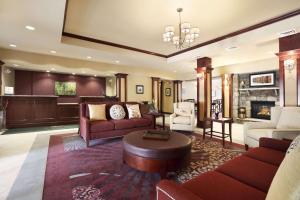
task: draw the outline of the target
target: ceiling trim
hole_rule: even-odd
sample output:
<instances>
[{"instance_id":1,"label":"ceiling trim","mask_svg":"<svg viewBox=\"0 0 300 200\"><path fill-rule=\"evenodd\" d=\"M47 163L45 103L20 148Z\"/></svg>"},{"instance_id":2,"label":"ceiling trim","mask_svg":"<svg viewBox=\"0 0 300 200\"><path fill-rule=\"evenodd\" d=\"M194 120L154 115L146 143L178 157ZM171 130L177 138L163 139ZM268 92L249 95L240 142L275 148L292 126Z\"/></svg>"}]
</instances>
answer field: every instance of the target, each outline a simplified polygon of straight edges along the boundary
<instances>
[{"instance_id":1,"label":"ceiling trim","mask_svg":"<svg viewBox=\"0 0 300 200\"><path fill-rule=\"evenodd\" d=\"M84 36L67 32L63 31L65 30L65 24L67 16L68 6L69 0L66 0L65 6L64 17L62 33L62 36L64 36L95 43L111 46L124 49L138 52L152 55L164 58L169 58L189 51L218 42L222 40L236 36L256 29L281 21L300 14L300 8L282 15L278 16L262 22L256 24L227 34L213 39L196 45L171 54L167 55L162 54L141 49L124 45L98 39Z\"/></svg>"},{"instance_id":2,"label":"ceiling trim","mask_svg":"<svg viewBox=\"0 0 300 200\"><path fill-rule=\"evenodd\" d=\"M152 55L160 57L167 58L167 55L165 55L149 51L132 47L120 44L114 43L107 41L105 41L93 38L84 36L71 33L65 32L63 30L62 35L63 36L64 36L77 39L86 41L101 44L111 46L124 49L138 52Z\"/></svg>"},{"instance_id":3,"label":"ceiling trim","mask_svg":"<svg viewBox=\"0 0 300 200\"><path fill-rule=\"evenodd\" d=\"M245 33L271 24L284 20L288 18L293 17L300 14L300 8L298 9L280 16L276 17L270 19L251 26L244 28L239 30L213 39L199 44L182 50L168 55L168 58L174 56L184 53L188 51L214 43L229 38Z\"/></svg>"}]
</instances>

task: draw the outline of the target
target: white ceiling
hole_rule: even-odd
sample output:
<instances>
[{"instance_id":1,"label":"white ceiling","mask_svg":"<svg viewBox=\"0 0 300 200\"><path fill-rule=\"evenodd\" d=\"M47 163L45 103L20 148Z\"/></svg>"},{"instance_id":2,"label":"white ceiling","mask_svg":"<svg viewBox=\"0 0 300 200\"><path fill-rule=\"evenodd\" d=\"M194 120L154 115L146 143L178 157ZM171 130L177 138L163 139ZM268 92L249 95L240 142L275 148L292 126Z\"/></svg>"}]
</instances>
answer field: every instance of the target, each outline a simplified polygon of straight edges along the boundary
<instances>
[{"instance_id":1,"label":"white ceiling","mask_svg":"<svg viewBox=\"0 0 300 200\"><path fill-rule=\"evenodd\" d=\"M241 35L166 59L141 53L95 44L79 44L83 42L66 39L61 43L61 37L64 15L65 1L59 0L28 0L24 1L12 0L0 0L0 47L51 55L50 50L55 50L57 56L86 60L86 56L92 56L92 61L114 64L117 59L121 62L116 65L123 65L125 71L127 67L138 67L150 70L161 70L180 75L181 73L192 72L196 66L195 61L197 57L210 56L213 60L213 67L229 65L274 57L273 53L278 51L278 33L293 28L300 30L300 15ZM70 15L66 24L66 31L87 36L119 43L147 50L166 53L174 52L174 49L161 41L161 34L165 25L170 24L176 25L177 21L176 7L184 7L183 18L201 28L199 43L285 13L300 8L300 0L263 0L259 1L247 0L230 0L222 1L224 5L219 5L220 1L214 0L210 1L188 0L168 0L164 1L158 0L149 1L133 0L120 1L112 0L87 0L83 1L75 0L70 0ZM26 24L36 27L36 31L29 31L25 29ZM226 51L225 47L238 46L235 51ZM17 44L16 48L9 47L9 44ZM84 15L88 11L90 15Z\"/></svg>"}]
</instances>

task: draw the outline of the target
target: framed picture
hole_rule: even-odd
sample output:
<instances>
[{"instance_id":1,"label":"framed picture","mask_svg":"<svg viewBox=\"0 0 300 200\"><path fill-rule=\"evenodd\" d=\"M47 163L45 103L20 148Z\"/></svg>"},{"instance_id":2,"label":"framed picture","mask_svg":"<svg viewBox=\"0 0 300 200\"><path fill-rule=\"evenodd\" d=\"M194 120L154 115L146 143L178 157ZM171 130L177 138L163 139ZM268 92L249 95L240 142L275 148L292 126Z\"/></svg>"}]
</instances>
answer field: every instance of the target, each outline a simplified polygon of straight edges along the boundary
<instances>
[{"instance_id":1,"label":"framed picture","mask_svg":"<svg viewBox=\"0 0 300 200\"><path fill-rule=\"evenodd\" d=\"M165 96L171 96L171 88L166 88L165 91Z\"/></svg>"},{"instance_id":2,"label":"framed picture","mask_svg":"<svg viewBox=\"0 0 300 200\"><path fill-rule=\"evenodd\" d=\"M144 94L144 86L142 85L136 85L136 94Z\"/></svg>"},{"instance_id":3,"label":"framed picture","mask_svg":"<svg viewBox=\"0 0 300 200\"><path fill-rule=\"evenodd\" d=\"M266 72L268 73L251 74L250 75L249 79L250 85L250 87L262 87L275 86L275 72Z\"/></svg>"},{"instance_id":4,"label":"framed picture","mask_svg":"<svg viewBox=\"0 0 300 200\"><path fill-rule=\"evenodd\" d=\"M62 96L76 96L76 82L65 82L55 81L55 95Z\"/></svg>"}]
</instances>

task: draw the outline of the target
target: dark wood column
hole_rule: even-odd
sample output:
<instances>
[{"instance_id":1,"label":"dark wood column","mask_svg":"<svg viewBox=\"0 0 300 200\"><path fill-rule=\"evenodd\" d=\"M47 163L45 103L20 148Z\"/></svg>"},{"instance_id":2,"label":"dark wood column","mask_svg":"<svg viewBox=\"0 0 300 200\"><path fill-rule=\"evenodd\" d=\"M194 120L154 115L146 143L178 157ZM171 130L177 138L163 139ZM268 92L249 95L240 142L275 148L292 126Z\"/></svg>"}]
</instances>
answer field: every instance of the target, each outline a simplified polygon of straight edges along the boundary
<instances>
[{"instance_id":1,"label":"dark wood column","mask_svg":"<svg viewBox=\"0 0 300 200\"><path fill-rule=\"evenodd\" d=\"M280 90L280 106L300 106L300 33L285 37L279 39L279 51L280 51L277 55L279 58L279 68Z\"/></svg>"},{"instance_id":2,"label":"dark wood column","mask_svg":"<svg viewBox=\"0 0 300 200\"><path fill-rule=\"evenodd\" d=\"M197 59L197 69L196 67L197 75L197 106L198 110L197 117L197 126L203 128L206 124L204 123L206 118L211 117L211 94L212 76L212 72L213 68L211 66L211 58L207 57L205 57Z\"/></svg>"},{"instance_id":3,"label":"dark wood column","mask_svg":"<svg viewBox=\"0 0 300 200\"><path fill-rule=\"evenodd\" d=\"M233 97L233 74L223 74L222 77L222 103L223 109L222 116L225 117L232 117Z\"/></svg>"},{"instance_id":4,"label":"dark wood column","mask_svg":"<svg viewBox=\"0 0 300 200\"><path fill-rule=\"evenodd\" d=\"M160 78L156 77L152 77L152 100L154 105L157 110L160 110L160 102L161 104L160 100L161 96L160 91Z\"/></svg>"},{"instance_id":5,"label":"dark wood column","mask_svg":"<svg viewBox=\"0 0 300 200\"><path fill-rule=\"evenodd\" d=\"M182 81L180 80L176 80L172 82L174 83L173 86L173 95L174 93L173 100L175 102L181 102L182 100Z\"/></svg>"},{"instance_id":6,"label":"dark wood column","mask_svg":"<svg viewBox=\"0 0 300 200\"><path fill-rule=\"evenodd\" d=\"M0 60L0 94L2 94L2 65L6 64L4 62Z\"/></svg>"},{"instance_id":7,"label":"dark wood column","mask_svg":"<svg viewBox=\"0 0 300 200\"><path fill-rule=\"evenodd\" d=\"M126 102L127 100L127 75L129 74L118 73L116 75L115 73L116 79L116 92L117 96L121 102Z\"/></svg>"}]
</instances>

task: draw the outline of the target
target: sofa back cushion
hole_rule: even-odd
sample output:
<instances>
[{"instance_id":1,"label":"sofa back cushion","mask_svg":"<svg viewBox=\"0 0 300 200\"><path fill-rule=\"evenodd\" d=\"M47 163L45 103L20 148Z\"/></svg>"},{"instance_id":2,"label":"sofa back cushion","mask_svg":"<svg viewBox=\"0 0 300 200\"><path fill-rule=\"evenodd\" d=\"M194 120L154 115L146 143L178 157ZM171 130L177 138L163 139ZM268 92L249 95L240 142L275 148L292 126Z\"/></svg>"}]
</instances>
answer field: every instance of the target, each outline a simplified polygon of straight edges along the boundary
<instances>
[{"instance_id":1,"label":"sofa back cushion","mask_svg":"<svg viewBox=\"0 0 300 200\"><path fill-rule=\"evenodd\" d=\"M296 148L296 150L286 155L284 159L278 169L269 189L266 200L281 200L285 199L294 200L299 200L300 198L300 158L300 150Z\"/></svg>"},{"instance_id":2,"label":"sofa back cushion","mask_svg":"<svg viewBox=\"0 0 300 200\"><path fill-rule=\"evenodd\" d=\"M89 117L91 121L102 120L107 120L106 115L106 104L88 104L89 116Z\"/></svg>"},{"instance_id":3,"label":"sofa back cushion","mask_svg":"<svg viewBox=\"0 0 300 200\"><path fill-rule=\"evenodd\" d=\"M276 127L278 129L300 129L300 107L283 107Z\"/></svg>"}]
</instances>

